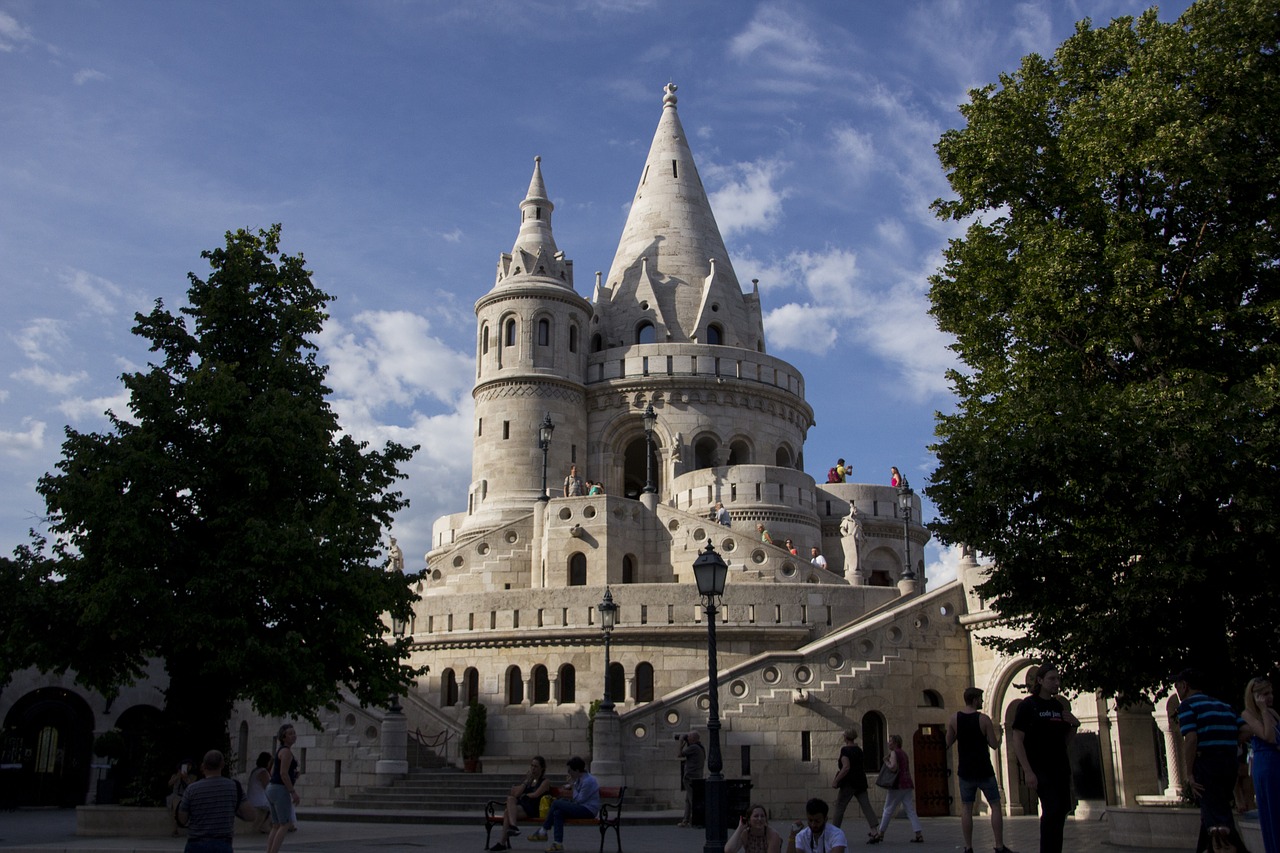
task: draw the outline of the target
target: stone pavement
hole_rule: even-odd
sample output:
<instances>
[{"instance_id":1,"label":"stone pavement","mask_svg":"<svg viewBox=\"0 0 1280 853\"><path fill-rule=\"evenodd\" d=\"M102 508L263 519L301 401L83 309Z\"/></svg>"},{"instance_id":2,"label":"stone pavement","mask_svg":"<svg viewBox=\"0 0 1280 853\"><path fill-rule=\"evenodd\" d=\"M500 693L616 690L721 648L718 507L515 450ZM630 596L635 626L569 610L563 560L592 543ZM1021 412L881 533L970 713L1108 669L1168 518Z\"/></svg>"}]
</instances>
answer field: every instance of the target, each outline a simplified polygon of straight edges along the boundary
<instances>
[{"instance_id":1,"label":"stone pavement","mask_svg":"<svg viewBox=\"0 0 1280 853\"><path fill-rule=\"evenodd\" d=\"M485 833L480 825L450 825L337 822L305 822L286 840L281 853L409 853L446 850L450 853L482 853ZM184 843L180 838L77 838L74 809L0 811L0 850L4 853L146 853L180 853ZM850 821L850 852L863 849L880 853L923 853L927 851L961 852L961 833L958 817L922 819L926 844L909 844L910 829L905 820L894 820L883 844L867 848L861 826ZM704 847L703 831L660 825L624 825L622 832L625 853L696 853ZM1108 844L1106 821L1067 821L1065 853L1188 853L1193 849L1195 838L1179 849L1118 847ZM1006 818L1006 845L1020 853L1035 853L1038 849L1038 820L1034 817ZM591 828L566 829L566 849L572 853L598 853L600 835ZM989 823L975 826L975 851L991 851ZM528 842L523 835L513 841L516 853L540 853L546 844ZM237 851L262 850L265 840L238 836L235 844ZM615 853L611 838L605 847L606 853ZM775 829L784 830L786 824L775 821Z\"/></svg>"}]
</instances>

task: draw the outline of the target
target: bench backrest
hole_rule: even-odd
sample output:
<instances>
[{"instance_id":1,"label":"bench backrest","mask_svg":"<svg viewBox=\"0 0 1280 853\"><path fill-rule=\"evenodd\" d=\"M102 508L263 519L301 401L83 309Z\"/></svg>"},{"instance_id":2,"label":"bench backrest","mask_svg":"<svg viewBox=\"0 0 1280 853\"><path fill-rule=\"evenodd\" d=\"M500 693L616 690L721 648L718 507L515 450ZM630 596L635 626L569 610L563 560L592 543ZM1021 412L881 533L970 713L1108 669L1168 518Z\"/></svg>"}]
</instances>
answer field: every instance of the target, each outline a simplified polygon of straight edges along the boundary
<instances>
[{"instance_id":1,"label":"bench backrest","mask_svg":"<svg viewBox=\"0 0 1280 853\"><path fill-rule=\"evenodd\" d=\"M602 800L621 800L625 794L626 786L618 787L600 787L600 795ZM552 787L550 790L550 795L556 798L569 795L572 790L566 787Z\"/></svg>"}]
</instances>

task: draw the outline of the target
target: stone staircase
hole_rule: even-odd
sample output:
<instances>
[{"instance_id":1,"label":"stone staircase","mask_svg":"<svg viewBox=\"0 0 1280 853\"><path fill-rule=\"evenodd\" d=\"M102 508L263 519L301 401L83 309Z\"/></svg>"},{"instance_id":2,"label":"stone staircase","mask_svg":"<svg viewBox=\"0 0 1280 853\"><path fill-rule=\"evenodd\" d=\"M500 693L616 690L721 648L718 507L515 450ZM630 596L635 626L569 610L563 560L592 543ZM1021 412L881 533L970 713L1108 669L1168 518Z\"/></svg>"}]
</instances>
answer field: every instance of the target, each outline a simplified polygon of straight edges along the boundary
<instances>
[{"instance_id":1,"label":"stone staircase","mask_svg":"<svg viewBox=\"0 0 1280 853\"><path fill-rule=\"evenodd\" d=\"M387 822L464 823L479 822L486 804L490 799L504 800L508 789L522 780L521 774L499 774L467 773L451 768L436 769L412 769L407 777L385 787L365 787L337 801L329 808L302 809L304 818L312 820ZM624 805L623 816L646 815L641 821L665 822L672 813L669 802L658 802L651 796L629 789Z\"/></svg>"}]
</instances>

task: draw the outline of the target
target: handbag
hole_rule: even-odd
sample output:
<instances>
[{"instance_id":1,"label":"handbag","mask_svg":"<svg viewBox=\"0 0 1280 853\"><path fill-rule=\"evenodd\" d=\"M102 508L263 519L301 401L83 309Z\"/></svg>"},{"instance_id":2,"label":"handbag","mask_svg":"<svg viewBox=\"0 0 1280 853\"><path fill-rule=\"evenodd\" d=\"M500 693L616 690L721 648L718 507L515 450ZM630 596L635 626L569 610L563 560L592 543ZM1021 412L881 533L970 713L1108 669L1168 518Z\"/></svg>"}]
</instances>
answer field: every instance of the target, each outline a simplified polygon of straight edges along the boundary
<instances>
[{"instance_id":1,"label":"handbag","mask_svg":"<svg viewBox=\"0 0 1280 853\"><path fill-rule=\"evenodd\" d=\"M879 787L887 789L896 789L898 786L898 771L886 764L880 769L874 783Z\"/></svg>"},{"instance_id":2,"label":"handbag","mask_svg":"<svg viewBox=\"0 0 1280 853\"><path fill-rule=\"evenodd\" d=\"M549 794L544 796L540 799L539 806L539 818L544 819L548 816L554 798Z\"/></svg>"}]
</instances>

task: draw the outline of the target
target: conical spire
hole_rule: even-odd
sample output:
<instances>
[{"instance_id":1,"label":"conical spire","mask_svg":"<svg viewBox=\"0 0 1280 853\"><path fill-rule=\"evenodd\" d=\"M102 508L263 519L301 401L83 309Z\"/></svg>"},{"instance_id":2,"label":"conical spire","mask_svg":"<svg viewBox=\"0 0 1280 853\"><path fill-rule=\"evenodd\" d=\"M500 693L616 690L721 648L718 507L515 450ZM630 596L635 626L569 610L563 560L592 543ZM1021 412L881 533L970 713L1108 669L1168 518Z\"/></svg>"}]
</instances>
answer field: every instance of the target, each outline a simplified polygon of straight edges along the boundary
<instances>
[{"instance_id":1,"label":"conical spire","mask_svg":"<svg viewBox=\"0 0 1280 853\"><path fill-rule=\"evenodd\" d=\"M521 275L543 276L557 279L572 288L572 264L557 247L552 230L551 217L554 206L548 197L540 166L541 157L535 158L534 170L525 199L520 203L521 223L515 243L510 253L501 256L497 276L498 285L511 277Z\"/></svg>"},{"instance_id":2,"label":"conical spire","mask_svg":"<svg viewBox=\"0 0 1280 853\"><path fill-rule=\"evenodd\" d=\"M753 325L744 313L741 291L676 110L676 86L670 82L664 89L663 109L605 287L611 302L613 340L627 341L627 329L635 322L631 306L645 302L637 292L644 258L665 326L658 337L671 341L706 341L706 330L699 327L706 317L705 305L716 304L717 323L725 344L754 347Z\"/></svg>"}]
</instances>

